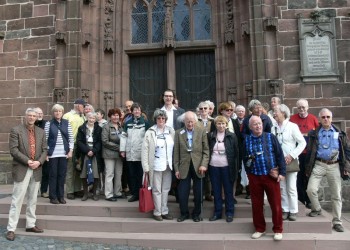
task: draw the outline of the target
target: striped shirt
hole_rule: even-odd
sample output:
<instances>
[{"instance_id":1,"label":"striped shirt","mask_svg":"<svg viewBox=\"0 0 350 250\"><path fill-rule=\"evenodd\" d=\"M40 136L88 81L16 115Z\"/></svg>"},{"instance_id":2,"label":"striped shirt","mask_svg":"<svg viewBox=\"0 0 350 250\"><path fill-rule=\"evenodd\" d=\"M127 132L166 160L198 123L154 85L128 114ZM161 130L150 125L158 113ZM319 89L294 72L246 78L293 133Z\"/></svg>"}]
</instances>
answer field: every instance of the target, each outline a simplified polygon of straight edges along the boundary
<instances>
[{"instance_id":1,"label":"striped shirt","mask_svg":"<svg viewBox=\"0 0 350 250\"><path fill-rule=\"evenodd\" d=\"M49 156L49 158L62 157L66 157L66 153L64 147L62 135L60 130L58 130L57 138L55 148L51 156ZM73 150L74 146L74 139L73 135L72 128L69 122L68 123L68 131L69 149L72 150ZM45 130L46 138L46 140L48 140L50 128L50 121L46 122L44 130Z\"/></svg>"}]
</instances>

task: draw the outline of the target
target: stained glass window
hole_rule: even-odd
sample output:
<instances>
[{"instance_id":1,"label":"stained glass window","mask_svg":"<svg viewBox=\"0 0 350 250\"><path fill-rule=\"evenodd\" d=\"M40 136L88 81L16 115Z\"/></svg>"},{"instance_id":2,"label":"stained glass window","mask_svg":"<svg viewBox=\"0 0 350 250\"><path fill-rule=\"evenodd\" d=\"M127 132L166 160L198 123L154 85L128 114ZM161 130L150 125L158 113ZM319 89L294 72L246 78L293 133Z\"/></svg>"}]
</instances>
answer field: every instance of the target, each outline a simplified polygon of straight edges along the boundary
<instances>
[{"instance_id":1,"label":"stained glass window","mask_svg":"<svg viewBox=\"0 0 350 250\"><path fill-rule=\"evenodd\" d=\"M164 1L157 1L156 5L153 9L152 14L152 42L154 43L158 43L163 41L163 33L164 27L163 29L164 24L165 14L165 9L163 4L162 2Z\"/></svg>"},{"instance_id":2,"label":"stained glass window","mask_svg":"<svg viewBox=\"0 0 350 250\"><path fill-rule=\"evenodd\" d=\"M194 40L209 40L211 37L211 12L210 7L206 2L205 0L199 0L198 3L193 6L194 22Z\"/></svg>"},{"instance_id":3,"label":"stained glass window","mask_svg":"<svg viewBox=\"0 0 350 250\"><path fill-rule=\"evenodd\" d=\"M178 0L176 5L174 9L174 26L175 40L178 41L185 41L190 40L190 18L189 16L190 14L188 5L185 5L185 0Z\"/></svg>"},{"instance_id":4,"label":"stained glass window","mask_svg":"<svg viewBox=\"0 0 350 250\"><path fill-rule=\"evenodd\" d=\"M138 0L136 3L136 7L132 9L132 43L134 44L147 43L148 41L148 16L147 7L143 1L142 0Z\"/></svg>"}]
</instances>

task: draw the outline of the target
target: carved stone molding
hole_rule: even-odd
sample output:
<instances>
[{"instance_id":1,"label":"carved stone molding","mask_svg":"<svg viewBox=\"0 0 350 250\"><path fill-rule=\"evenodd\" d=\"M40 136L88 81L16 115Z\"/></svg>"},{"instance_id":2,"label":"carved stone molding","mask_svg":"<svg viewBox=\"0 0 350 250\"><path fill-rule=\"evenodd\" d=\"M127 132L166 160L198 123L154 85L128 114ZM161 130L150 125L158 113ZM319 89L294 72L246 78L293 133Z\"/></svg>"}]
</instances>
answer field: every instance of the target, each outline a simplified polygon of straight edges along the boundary
<instances>
[{"instance_id":1,"label":"carved stone molding","mask_svg":"<svg viewBox=\"0 0 350 250\"><path fill-rule=\"evenodd\" d=\"M164 21L164 27L163 46L168 48L175 47L174 31L173 12L173 0L165 0L164 3L164 5L166 9L166 13Z\"/></svg>"},{"instance_id":2,"label":"carved stone molding","mask_svg":"<svg viewBox=\"0 0 350 250\"><path fill-rule=\"evenodd\" d=\"M87 102L88 102L90 90L88 89L81 89L81 97Z\"/></svg>"},{"instance_id":3,"label":"carved stone molding","mask_svg":"<svg viewBox=\"0 0 350 250\"><path fill-rule=\"evenodd\" d=\"M266 17L265 19L264 17L263 23L263 27L264 31L275 31L277 30L278 20L276 17Z\"/></svg>"},{"instance_id":4,"label":"carved stone molding","mask_svg":"<svg viewBox=\"0 0 350 250\"><path fill-rule=\"evenodd\" d=\"M232 86L234 87L228 87L227 90L227 96L228 100L235 100L237 95L237 86ZM234 85L236 84L231 84Z\"/></svg>"},{"instance_id":5,"label":"carved stone molding","mask_svg":"<svg viewBox=\"0 0 350 250\"><path fill-rule=\"evenodd\" d=\"M270 90L270 94L273 95L280 95L282 94L281 90L282 90L283 81L281 80L268 80L268 85Z\"/></svg>"},{"instance_id":6,"label":"carved stone molding","mask_svg":"<svg viewBox=\"0 0 350 250\"><path fill-rule=\"evenodd\" d=\"M82 36L82 46L84 47L88 47L91 42L91 34L89 33L83 33Z\"/></svg>"},{"instance_id":7,"label":"carved stone molding","mask_svg":"<svg viewBox=\"0 0 350 250\"><path fill-rule=\"evenodd\" d=\"M55 37L57 44L66 44L65 37L66 34L63 32L58 31L55 33Z\"/></svg>"},{"instance_id":8,"label":"carved stone molding","mask_svg":"<svg viewBox=\"0 0 350 250\"><path fill-rule=\"evenodd\" d=\"M104 93L104 97L103 97L106 103L107 102L113 100L113 95L114 97L113 92L102 92Z\"/></svg>"},{"instance_id":9,"label":"carved stone molding","mask_svg":"<svg viewBox=\"0 0 350 250\"><path fill-rule=\"evenodd\" d=\"M253 95L253 83L251 82L246 82L245 85L245 90L247 93L247 95L250 99Z\"/></svg>"},{"instance_id":10,"label":"carved stone molding","mask_svg":"<svg viewBox=\"0 0 350 250\"><path fill-rule=\"evenodd\" d=\"M250 34L250 32L249 21L245 21L241 23L241 35L244 36L249 36Z\"/></svg>"},{"instance_id":11,"label":"carved stone molding","mask_svg":"<svg viewBox=\"0 0 350 250\"><path fill-rule=\"evenodd\" d=\"M225 0L226 4L226 12L224 37L225 41L225 44L233 44L234 42L234 23L233 4L233 0Z\"/></svg>"},{"instance_id":12,"label":"carved stone molding","mask_svg":"<svg viewBox=\"0 0 350 250\"><path fill-rule=\"evenodd\" d=\"M55 88L54 91L54 102L64 102L65 100L65 90L62 88Z\"/></svg>"},{"instance_id":13,"label":"carved stone molding","mask_svg":"<svg viewBox=\"0 0 350 250\"><path fill-rule=\"evenodd\" d=\"M89 5L89 4L94 2L94 0L83 0L83 3L87 5Z\"/></svg>"},{"instance_id":14,"label":"carved stone molding","mask_svg":"<svg viewBox=\"0 0 350 250\"><path fill-rule=\"evenodd\" d=\"M107 52L112 53L114 52L114 48L113 27L113 20L115 4L115 0L105 0L105 9L104 7L106 18L105 16L104 31L104 51Z\"/></svg>"}]
</instances>

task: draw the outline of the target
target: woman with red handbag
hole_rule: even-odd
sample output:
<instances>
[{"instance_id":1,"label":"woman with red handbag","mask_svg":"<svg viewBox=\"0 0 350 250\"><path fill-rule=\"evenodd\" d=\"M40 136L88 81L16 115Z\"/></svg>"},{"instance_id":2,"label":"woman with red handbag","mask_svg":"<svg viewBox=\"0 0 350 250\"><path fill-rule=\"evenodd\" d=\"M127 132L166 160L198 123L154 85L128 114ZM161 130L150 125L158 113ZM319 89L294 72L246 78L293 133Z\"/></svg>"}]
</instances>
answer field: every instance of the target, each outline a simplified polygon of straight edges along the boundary
<instances>
[{"instance_id":1,"label":"woman with red handbag","mask_svg":"<svg viewBox=\"0 0 350 250\"><path fill-rule=\"evenodd\" d=\"M158 221L167 220L172 220L173 216L169 214L169 210L167 205L168 199L168 195L172 181L172 176L171 172L173 168L172 163L174 140L175 133L174 129L166 125L167 117L166 111L158 109L155 112L153 117L155 125L154 125L146 131L144 141L142 147L142 152L141 156L143 171L149 174L150 184L152 188L152 193L154 205L153 218Z\"/></svg>"}]
</instances>

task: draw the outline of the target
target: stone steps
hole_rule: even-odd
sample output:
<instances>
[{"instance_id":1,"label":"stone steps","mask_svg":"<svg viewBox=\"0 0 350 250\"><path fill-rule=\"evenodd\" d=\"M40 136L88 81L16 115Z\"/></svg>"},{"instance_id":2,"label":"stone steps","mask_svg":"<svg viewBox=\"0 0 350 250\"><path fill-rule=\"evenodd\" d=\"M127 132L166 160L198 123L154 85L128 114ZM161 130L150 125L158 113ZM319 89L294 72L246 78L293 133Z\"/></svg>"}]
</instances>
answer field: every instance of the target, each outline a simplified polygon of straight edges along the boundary
<instances>
[{"instance_id":1,"label":"stone steps","mask_svg":"<svg viewBox=\"0 0 350 250\"><path fill-rule=\"evenodd\" d=\"M179 208L173 197L169 197L169 211L176 218L171 221L165 221L159 222L152 219L152 213L139 213L137 202L130 203L125 199L119 199L116 203L103 200L101 195L101 200L97 201L90 200L83 202L78 199L74 200L68 200L66 205L56 205L50 204L48 199L38 197L37 213L37 225L46 231L42 234L25 233L25 206L23 206L16 234L54 238L65 240L100 243L173 249L275 249L276 247L286 249L328 249L335 244L337 250L349 249L350 239L350 228L349 223L344 223L346 233L337 233L331 230L331 217L325 210L322 215L315 218L306 216L307 211L304 206L300 204L298 218L296 222L284 221L284 227L283 242L273 242L271 215L269 205L265 204L265 210L267 225L267 235L258 240L252 240L250 236L254 230L251 215L251 206L250 201L238 196L238 203L235 207L235 214L233 223L226 223L224 215L222 220L211 222L207 219L212 215L213 203L205 201L203 205L203 221L195 223L190 219L180 223L175 220L179 215ZM0 225L6 225L8 220L8 211L12 197L0 198ZM190 206L194 203L190 202Z\"/></svg>"}]
</instances>

